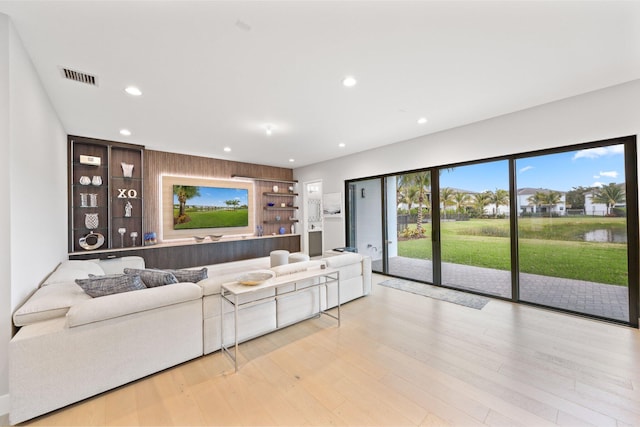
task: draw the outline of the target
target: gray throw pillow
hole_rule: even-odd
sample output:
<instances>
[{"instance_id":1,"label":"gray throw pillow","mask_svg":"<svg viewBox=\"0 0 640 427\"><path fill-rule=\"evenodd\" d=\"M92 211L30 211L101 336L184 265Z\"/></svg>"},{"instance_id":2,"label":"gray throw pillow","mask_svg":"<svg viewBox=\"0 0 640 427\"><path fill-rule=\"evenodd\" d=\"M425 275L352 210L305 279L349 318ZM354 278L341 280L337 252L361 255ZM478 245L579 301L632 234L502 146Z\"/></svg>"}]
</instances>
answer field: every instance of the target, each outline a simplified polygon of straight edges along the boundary
<instances>
[{"instance_id":1,"label":"gray throw pillow","mask_svg":"<svg viewBox=\"0 0 640 427\"><path fill-rule=\"evenodd\" d=\"M196 283L207 278L207 271L208 271L206 267L199 270L179 269L181 270L164 270L164 271L172 273L176 278L179 282L189 282Z\"/></svg>"},{"instance_id":2,"label":"gray throw pillow","mask_svg":"<svg viewBox=\"0 0 640 427\"><path fill-rule=\"evenodd\" d=\"M146 287L148 288L167 285L178 283L178 281L174 274L166 271L150 269L143 269L125 268L124 273L128 275L139 275L143 282Z\"/></svg>"},{"instance_id":3,"label":"gray throw pillow","mask_svg":"<svg viewBox=\"0 0 640 427\"><path fill-rule=\"evenodd\" d=\"M122 274L116 275L96 276L90 274L88 279L76 279L75 282L89 295L94 298L113 294L137 290L146 289L146 288L139 275L126 275Z\"/></svg>"}]
</instances>

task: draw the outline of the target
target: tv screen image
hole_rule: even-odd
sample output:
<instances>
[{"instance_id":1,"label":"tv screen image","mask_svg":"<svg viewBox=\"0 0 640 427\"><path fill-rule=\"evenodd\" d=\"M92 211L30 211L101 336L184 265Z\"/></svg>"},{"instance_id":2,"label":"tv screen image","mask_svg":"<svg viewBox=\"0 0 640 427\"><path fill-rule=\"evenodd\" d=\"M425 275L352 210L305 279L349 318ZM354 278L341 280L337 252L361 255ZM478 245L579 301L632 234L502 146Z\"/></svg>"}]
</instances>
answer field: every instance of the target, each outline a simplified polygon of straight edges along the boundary
<instances>
[{"instance_id":1,"label":"tv screen image","mask_svg":"<svg viewBox=\"0 0 640 427\"><path fill-rule=\"evenodd\" d=\"M173 207L174 229L196 229L245 227L249 225L248 189L234 188L199 186L173 185Z\"/></svg>"}]
</instances>

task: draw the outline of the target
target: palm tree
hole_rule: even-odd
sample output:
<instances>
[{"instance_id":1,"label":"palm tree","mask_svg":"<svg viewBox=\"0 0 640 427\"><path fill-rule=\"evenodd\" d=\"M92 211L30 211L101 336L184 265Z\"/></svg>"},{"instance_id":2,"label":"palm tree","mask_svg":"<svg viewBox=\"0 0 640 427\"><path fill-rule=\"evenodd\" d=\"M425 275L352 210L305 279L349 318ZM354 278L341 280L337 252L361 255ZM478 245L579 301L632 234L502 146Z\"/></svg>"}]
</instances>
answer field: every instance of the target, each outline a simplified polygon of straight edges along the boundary
<instances>
[{"instance_id":1,"label":"palm tree","mask_svg":"<svg viewBox=\"0 0 640 427\"><path fill-rule=\"evenodd\" d=\"M490 198L490 192L486 192L478 193L474 194L473 206L475 210L477 210L482 217L485 207L491 203Z\"/></svg>"},{"instance_id":2,"label":"palm tree","mask_svg":"<svg viewBox=\"0 0 640 427\"><path fill-rule=\"evenodd\" d=\"M452 200L454 196L454 190L448 187L446 187L441 189L440 194L440 200L443 206L444 215L444 219L446 219L446 207L452 205Z\"/></svg>"},{"instance_id":3,"label":"palm tree","mask_svg":"<svg viewBox=\"0 0 640 427\"><path fill-rule=\"evenodd\" d=\"M508 206L509 202L509 191L502 189L496 189L496 192L489 191L489 198L491 204L492 202L495 206L495 211L494 213L496 219L498 215L499 206L503 205Z\"/></svg>"},{"instance_id":4,"label":"palm tree","mask_svg":"<svg viewBox=\"0 0 640 427\"><path fill-rule=\"evenodd\" d=\"M611 183L596 190L595 191L593 197L593 202L605 204L607 207L607 212L608 216L611 212L611 209L617 204L626 202L626 196L624 188L614 183Z\"/></svg>"},{"instance_id":5,"label":"palm tree","mask_svg":"<svg viewBox=\"0 0 640 427\"><path fill-rule=\"evenodd\" d=\"M453 196L453 199L457 207L457 212L460 214L464 213L464 206L466 205L470 198L469 194L461 192L455 192Z\"/></svg>"},{"instance_id":6,"label":"palm tree","mask_svg":"<svg viewBox=\"0 0 640 427\"><path fill-rule=\"evenodd\" d=\"M430 192L431 179L430 178L430 172L422 172L418 173L412 174L413 182L417 190L417 207L418 211L417 213L416 230L418 237L424 237L424 231L422 227L423 217L423 208L429 209L428 204L429 201L427 196ZM427 205L424 205L426 201Z\"/></svg>"},{"instance_id":7,"label":"palm tree","mask_svg":"<svg viewBox=\"0 0 640 427\"><path fill-rule=\"evenodd\" d=\"M561 200L562 196L561 193L551 190L546 194L546 198L545 202L549 207L549 216L552 217L553 209Z\"/></svg>"},{"instance_id":8,"label":"palm tree","mask_svg":"<svg viewBox=\"0 0 640 427\"><path fill-rule=\"evenodd\" d=\"M536 191L533 195L528 198L527 200L534 205L539 208L541 206L546 204L547 197L546 193L545 193L541 191Z\"/></svg>"},{"instance_id":9,"label":"palm tree","mask_svg":"<svg viewBox=\"0 0 640 427\"><path fill-rule=\"evenodd\" d=\"M186 201L194 197L200 196L199 187L195 186L187 186L173 185L173 193L178 197L179 207L179 211L177 219L179 223L185 222L186 217L185 212Z\"/></svg>"}]
</instances>

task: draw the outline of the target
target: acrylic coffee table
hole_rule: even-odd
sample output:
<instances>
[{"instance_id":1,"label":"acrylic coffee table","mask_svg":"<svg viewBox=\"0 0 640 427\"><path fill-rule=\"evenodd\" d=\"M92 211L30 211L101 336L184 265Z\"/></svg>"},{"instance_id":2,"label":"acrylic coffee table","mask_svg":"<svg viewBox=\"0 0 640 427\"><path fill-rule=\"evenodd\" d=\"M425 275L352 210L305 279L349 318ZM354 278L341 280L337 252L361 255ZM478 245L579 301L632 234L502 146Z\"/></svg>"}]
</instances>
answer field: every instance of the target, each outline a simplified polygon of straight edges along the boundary
<instances>
[{"instance_id":1,"label":"acrylic coffee table","mask_svg":"<svg viewBox=\"0 0 640 427\"><path fill-rule=\"evenodd\" d=\"M233 360L236 373L238 369L238 313L241 308L256 305L275 298L277 304L279 298L292 295L315 288L325 287L325 307L328 307L328 284L337 283L337 315L322 309L322 303L319 291L318 304L318 311L308 319L325 315L337 320L339 328L340 324L340 282L338 269L321 268L275 277L255 286L243 285L236 281L223 284L221 288L221 351ZM225 302L232 305L234 314L234 340L231 346L225 345L224 322L225 315L224 306ZM274 295L253 298L250 296L259 294L269 289L274 290ZM231 350L233 347L233 355Z\"/></svg>"}]
</instances>

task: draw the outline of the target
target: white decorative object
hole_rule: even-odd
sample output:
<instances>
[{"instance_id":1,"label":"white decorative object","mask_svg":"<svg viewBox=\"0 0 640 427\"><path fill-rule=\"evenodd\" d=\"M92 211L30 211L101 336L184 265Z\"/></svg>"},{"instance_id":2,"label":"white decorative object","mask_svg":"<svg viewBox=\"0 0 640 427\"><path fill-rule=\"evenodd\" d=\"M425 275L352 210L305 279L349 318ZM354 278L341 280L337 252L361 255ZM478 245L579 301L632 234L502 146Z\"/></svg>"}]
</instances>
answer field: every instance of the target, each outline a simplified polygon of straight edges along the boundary
<instances>
[{"instance_id":1,"label":"white decorative object","mask_svg":"<svg viewBox=\"0 0 640 427\"><path fill-rule=\"evenodd\" d=\"M138 233L134 231L130 233L130 236L132 240L132 246L136 246L136 238L138 237Z\"/></svg>"},{"instance_id":2,"label":"white decorative object","mask_svg":"<svg viewBox=\"0 0 640 427\"><path fill-rule=\"evenodd\" d=\"M138 192L134 189L123 189L119 188L117 197L120 198L131 198L133 199L137 198Z\"/></svg>"},{"instance_id":3,"label":"white decorative object","mask_svg":"<svg viewBox=\"0 0 640 427\"><path fill-rule=\"evenodd\" d=\"M91 182L91 178L88 176L81 176L79 180L80 184L83 185L89 185Z\"/></svg>"},{"instance_id":4,"label":"white decorative object","mask_svg":"<svg viewBox=\"0 0 640 427\"><path fill-rule=\"evenodd\" d=\"M86 193L80 193L80 206L83 207L88 207L88 194Z\"/></svg>"},{"instance_id":5,"label":"white decorative object","mask_svg":"<svg viewBox=\"0 0 640 427\"><path fill-rule=\"evenodd\" d=\"M277 185L274 185L272 189L274 193L277 193L279 189Z\"/></svg>"},{"instance_id":6,"label":"white decorative object","mask_svg":"<svg viewBox=\"0 0 640 427\"><path fill-rule=\"evenodd\" d=\"M124 242L123 237L126 232L126 228L123 227L118 229L118 233L120 234L121 238L121 247L124 247Z\"/></svg>"},{"instance_id":7,"label":"white decorative object","mask_svg":"<svg viewBox=\"0 0 640 427\"><path fill-rule=\"evenodd\" d=\"M86 228L92 230L98 228L99 224L98 213L89 213L85 214L85 224Z\"/></svg>"},{"instance_id":8,"label":"white decorative object","mask_svg":"<svg viewBox=\"0 0 640 427\"><path fill-rule=\"evenodd\" d=\"M95 186L99 186L102 185L102 180L101 176L93 176L91 183Z\"/></svg>"},{"instance_id":9,"label":"white decorative object","mask_svg":"<svg viewBox=\"0 0 640 427\"><path fill-rule=\"evenodd\" d=\"M134 165L132 164L128 164L124 162L122 162L121 165L123 172L123 176L126 177L130 178L132 177Z\"/></svg>"},{"instance_id":10,"label":"white decorative object","mask_svg":"<svg viewBox=\"0 0 640 427\"><path fill-rule=\"evenodd\" d=\"M132 205L129 200L126 204L125 207L125 217L131 217L132 215Z\"/></svg>"},{"instance_id":11,"label":"white decorative object","mask_svg":"<svg viewBox=\"0 0 640 427\"><path fill-rule=\"evenodd\" d=\"M89 206L92 207L97 207L97 193L90 193L89 196Z\"/></svg>"}]
</instances>

